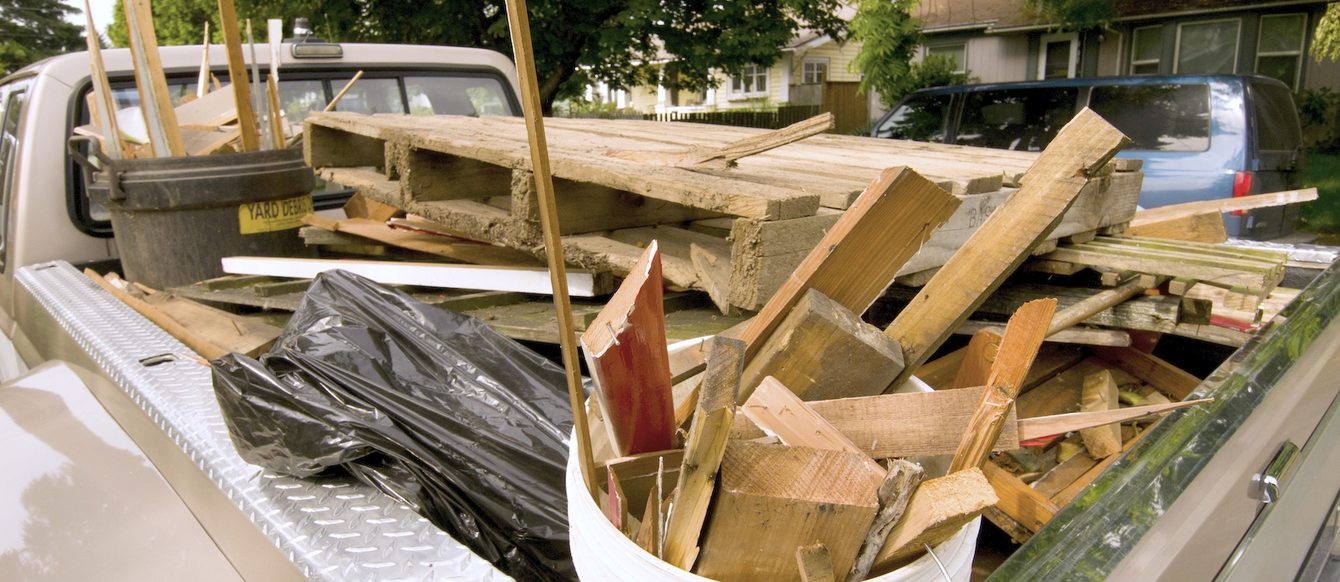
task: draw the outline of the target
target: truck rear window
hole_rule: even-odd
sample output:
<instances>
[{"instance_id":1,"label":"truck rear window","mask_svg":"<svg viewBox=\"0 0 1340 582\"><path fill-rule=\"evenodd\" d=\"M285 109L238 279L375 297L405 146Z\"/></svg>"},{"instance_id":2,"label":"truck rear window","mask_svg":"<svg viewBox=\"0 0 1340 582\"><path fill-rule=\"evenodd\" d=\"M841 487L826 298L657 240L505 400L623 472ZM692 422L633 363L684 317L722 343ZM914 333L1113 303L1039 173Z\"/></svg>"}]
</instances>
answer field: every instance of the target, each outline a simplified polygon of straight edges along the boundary
<instances>
[{"instance_id":1,"label":"truck rear window","mask_svg":"<svg viewBox=\"0 0 1340 582\"><path fill-rule=\"evenodd\" d=\"M875 133L875 137L930 142L943 142L945 135L945 123L951 96L947 94L936 95L925 94L912 96L904 102L888 117Z\"/></svg>"},{"instance_id":2,"label":"truck rear window","mask_svg":"<svg viewBox=\"0 0 1340 582\"><path fill-rule=\"evenodd\" d=\"M1253 123L1256 128L1257 149L1264 151L1292 151L1300 147L1301 143L1300 127L1295 106L1290 93L1285 87L1262 83L1253 83L1251 87L1251 95Z\"/></svg>"},{"instance_id":3,"label":"truck rear window","mask_svg":"<svg viewBox=\"0 0 1340 582\"><path fill-rule=\"evenodd\" d=\"M1114 85L1093 87L1090 96L1089 107L1133 140L1128 150L1182 151L1205 151L1210 146L1210 118L1209 89L1207 84L1164 84L1160 85Z\"/></svg>"},{"instance_id":4,"label":"truck rear window","mask_svg":"<svg viewBox=\"0 0 1340 582\"><path fill-rule=\"evenodd\" d=\"M966 94L955 143L972 146L1025 151L1040 151L1047 146L1065 124L1074 116L1078 93L1078 88L1031 88L971 92Z\"/></svg>"}]
</instances>

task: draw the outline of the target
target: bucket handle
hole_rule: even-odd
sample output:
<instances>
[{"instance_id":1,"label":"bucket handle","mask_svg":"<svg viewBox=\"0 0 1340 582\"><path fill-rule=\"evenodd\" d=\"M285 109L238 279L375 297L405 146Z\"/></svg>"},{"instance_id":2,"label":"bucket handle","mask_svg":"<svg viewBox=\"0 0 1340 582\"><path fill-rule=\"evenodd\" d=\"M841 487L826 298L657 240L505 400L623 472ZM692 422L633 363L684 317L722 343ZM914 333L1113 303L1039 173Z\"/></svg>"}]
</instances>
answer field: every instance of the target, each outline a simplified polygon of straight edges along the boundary
<instances>
[{"instance_id":1,"label":"bucket handle","mask_svg":"<svg viewBox=\"0 0 1340 582\"><path fill-rule=\"evenodd\" d=\"M109 185L109 198L113 200L120 200L125 198L125 194L119 187L118 173L114 171L113 162L102 150L100 141L90 136L74 135L69 140L67 146L69 153L74 160L80 165L86 189L94 183L94 173L100 169L106 174ZM80 144L87 144L90 156L85 156L80 149ZM95 158L100 162L96 166L89 157Z\"/></svg>"}]
</instances>

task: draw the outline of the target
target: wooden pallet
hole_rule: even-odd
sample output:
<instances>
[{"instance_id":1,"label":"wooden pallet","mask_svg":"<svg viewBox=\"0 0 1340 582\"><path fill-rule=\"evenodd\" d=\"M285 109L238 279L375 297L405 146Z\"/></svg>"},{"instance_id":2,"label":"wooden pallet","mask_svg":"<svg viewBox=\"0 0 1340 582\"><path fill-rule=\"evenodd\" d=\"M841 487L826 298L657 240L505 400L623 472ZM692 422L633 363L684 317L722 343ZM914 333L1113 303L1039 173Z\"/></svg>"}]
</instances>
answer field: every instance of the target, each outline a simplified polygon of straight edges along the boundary
<instances>
[{"instance_id":1,"label":"wooden pallet","mask_svg":"<svg viewBox=\"0 0 1340 582\"><path fill-rule=\"evenodd\" d=\"M905 164L965 200L960 209L903 270L905 275L939 267L1014 190L1019 177L1036 158L1036 154L824 134L738 160L733 167L682 164L684 157L767 132L733 127L629 121L552 119L546 120L567 261L585 269L624 275L651 237L661 241L666 282L674 288L713 290L720 306L756 311L836 221L842 210L885 168ZM460 235L538 253L540 231L522 121L514 118L418 117L332 113L310 117L304 143L309 164L322 169L322 177L354 188L366 196L427 218ZM1126 223L1133 215L1142 174L1116 162L1093 180L1051 236L1060 239Z\"/></svg>"}]
</instances>

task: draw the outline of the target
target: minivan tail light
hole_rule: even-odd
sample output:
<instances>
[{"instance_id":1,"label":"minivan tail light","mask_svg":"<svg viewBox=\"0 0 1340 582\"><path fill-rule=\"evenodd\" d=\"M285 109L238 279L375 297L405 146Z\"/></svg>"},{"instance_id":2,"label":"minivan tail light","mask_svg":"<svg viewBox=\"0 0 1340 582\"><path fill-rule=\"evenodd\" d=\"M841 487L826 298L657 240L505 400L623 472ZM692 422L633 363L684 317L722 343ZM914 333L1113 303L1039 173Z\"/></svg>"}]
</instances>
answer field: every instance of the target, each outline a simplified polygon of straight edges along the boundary
<instances>
[{"instance_id":1,"label":"minivan tail light","mask_svg":"<svg viewBox=\"0 0 1340 582\"><path fill-rule=\"evenodd\" d=\"M1232 196L1236 198L1250 195L1252 192L1254 172L1250 171L1239 171L1235 173ZM1245 216L1245 211L1239 210L1232 213L1235 216Z\"/></svg>"}]
</instances>

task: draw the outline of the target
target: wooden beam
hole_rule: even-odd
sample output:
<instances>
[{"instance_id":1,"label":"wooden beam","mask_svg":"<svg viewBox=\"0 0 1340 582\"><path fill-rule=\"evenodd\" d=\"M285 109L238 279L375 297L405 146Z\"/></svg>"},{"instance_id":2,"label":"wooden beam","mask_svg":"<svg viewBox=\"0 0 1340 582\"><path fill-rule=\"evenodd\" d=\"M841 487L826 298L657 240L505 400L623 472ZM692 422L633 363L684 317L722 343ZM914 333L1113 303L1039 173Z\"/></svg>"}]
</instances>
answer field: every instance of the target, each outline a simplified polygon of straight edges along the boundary
<instances>
[{"instance_id":1,"label":"wooden beam","mask_svg":"<svg viewBox=\"0 0 1340 582\"><path fill-rule=\"evenodd\" d=\"M1086 376L1081 397L1081 412L1100 412L1111 411L1119 408L1117 384L1110 371L1104 370L1097 373ZM1080 430L1081 437L1090 455L1096 459L1101 459L1119 452L1122 444L1120 424L1106 424Z\"/></svg>"},{"instance_id":2,"label":"wooden beam","mask_svg":"<svg viewBox=\"0 0 1340 582\"><path fill-rule=\"evenodd\" d=\"M877 557L871 573L876 575L883 574L925 551L923 545L934 547L951 537L984 510L996 504L999 499L980 468L973 468L923 482L913 494L902 519L893 529Z\"/></svg>"},{"instance_id":3,"label":"wooden beam","mask_svg":"<svg viewBox=\"0 0 1340 582\"><path fill-rule=\"evenodd\" d=\"M735 415L735 404L743 362L743 343L738 340L716 337L711 340L708 348L707 371L701 386L698 402L684 447L684 454L679 473L679 483L674 495L673 511L667 524L664 561L687 571L692 569L692 561L699 553L698 540L705 522L717 475Z\"/></svg>"},{"instance_id":4,"label":"wooden beam","mask_svg":"<svg viewBox=\"0 0 1340 582\"><path fill-rule=\"evenodd\" d=\"M811 251L740 336L747 346L746 365L807 290L816 289L854 313L862 313L886 289L901 266L915 254L936 229L952 215L961 201L907 168L891 168L881 173Z\"/></svg>"},{"instance_id":5,"label":"wooden beam","mask_svg":"<svg viewBox=\"0 0 1340 582\"><path fill-rule=\"evenodd\" d=\"M1317 188L1300 189L1246 196L1197 201L1139 210L1131 221L1130 226L1135 228L1148 227L1159 223L1198 215L1211 214L1217 218L1223 213L1306 202L1319 199Z\"/></svg>"},{"instance_id":6,"label":"wooden beam","mask_svg":"<svg viewBox=\"0 0 1340 582\"><path fill-rule=\"evenodd\" d=\"M981 399L984 387L978 386L964 389L901 393L865 397L805 402L807 406L859 447L866 454L877 459L953 454L967 427L977 402ZM1018 449L1017 425L1012 408L1007 415L994 450ZM733 439L752 439L764 436L764 432L747 418L737 416L732 432Z\"/></svg>"},{"instance_id":7,"label":"wooden beam","mask_svg":"<svg viewBox=\"0 0 1340 582\"><path fill-rule=\"evenodd\" d=\"M672 448L674 432L676 428L664 319L663 287L658 246L654 241L645 251L632 271L582 336L580 342L593 378L607 428L616 453L626 455Z\"/></svg>"},{"instance_id":8,"label":"wooden beam","mask_svg":"<svg viewBox=\"0 0 1340 582\"><path fill-rule=\"evenodd\" d=\"M924 472L920 464L901 459L891 460L887 476L879 491L880 508L851 570L846 577L847 582L860 582L866 579L889 535L904 515L911 497L923 480Z\"/></svg>"},{"instance_id":9,"label":"wooden beam","mask_svg":"<svg viewBox=\"0 0 1340 582\"><path fill-rule=\"evenodd\" d=\"M86 43L89 56L90 74L93 85L93 95L96 106L98 121L104 144L103 150L110 159L119 159L123 156L121 136L116 116L117 109L110 87L101 53L101 43L93 21L91 8L88 0L84 0L86 23Z\"/></svg>"},{"instance_id":10,"label":"wooden beam","mask_svg":"<svg viewBox=\"0 0 1340 582\"><path fill-rule=\"evenodd\" d=\"M856 315L814 288L809 288L768 338L744 371L740 396L745 401L764 377L772 376L804 400L822 400L878 394L902 371L902 349L877 328L864 322Z\"/></svg>"},{"instance_id":11,"label":"wooden beam","mask_svg":"<svg viewBox=\"0 0 1340 582\"><path fill-rule=\"evenodd\" d=\"M795 555L800 578L803 582L834 582L835 579L831 555L826 547L821 542L812 545L797 547Z\"/></svg>"},{"instance_id":12,"label":"wooden beam","mask_svg":"<svg viewBox=\"0 0 1340 582\"><path fill-rule=\"evenodd\" d=\"M1094 348L1094 353L1101 358L1116 365L1124 371L1138 378L1175 401L1183 400L1200 385L1201 381L1194 376L1156 356L1130 348Z\"/></svg>"},{"instance_id":13,"label":"wooden beam","mask_svg":"<svg viewBox=\"0 0 1340 582\"><path fill-rule=\"evenodd\" d=\"M1008 323L985 390L950 465L950 473L972 467L981 467L993 448L1036 355L1052 319L1056 303L1055 299L1043 299L1027 303L1017 311Z\"/></svg>"},{"instance_id":14,"label":"wooden beam","mask_svg":"<svg viewBox=\"0 0 1340 582\"><path fill-rule=\"evenodd\" d=\"M1213 401L1211 398L1177 402L1153 404L1102 411L1088 411L1018 419L1018 439L1024 441L1071 432L1091 427L1136 421L1154 415Z\"/></svg>"},{"instance_id":15,"label":"wooden beam","mask_svg":"<svg viewBox=\"0 0 1340 582\"><path fill-rule=\"evenodd\" d=\"M318 274L327 270L342 269L368 278L380 283L432 287L521 292L547 294L553 292L552 281L543 268L526 268L383 261L307 259L271 257L226 257L222 260L224 273L299 278L313 278ZM573 295L588 297L596 295L595 278L588 273L572 272L561 283L571 286Z\"/></svg>"},{"instance_id":16,"label":"wooden beam","mask_svg":"<svg viewBox=\"0 0 1340 582\"><path fill-rule=\"evenodd\" d=\"M140 105L154 154L159 157L184 156L185 151L160 58L151 11L148 0L125 0L124 7L129 44L134 62L136 84L140 97Z\"/></svg>"},{"instance_id":17,"label":"wooden beam","mask_svg":"<svg viewBox=\"0 0 1340 582\"><path fill-rule=\"evenodd\" d=\"M241 135L241 151L245 152L258 151L260 144L258 129L249 89L250 84L242 49L237 17L233 0L217 0L221 27L228 63L229 80L232 87L234 105Z\"/></svg>"},{"instance_id":18,"label":"wooden beam","mask_svg":"<svg viewBox=\"0 0 1340 582\"><path fill-rule=\"evenodd\" d=\"M903 346L906 366L902 376L908 375L928 359L935 350L1000 284L1054 228L1088 181L1088 177L1097 173L1129 140L1095 113L1086 109L1066 125L1024 177L1022 188L990 216L957 253L940 269L885 331Z\"/></svg>"}]
</instances>

